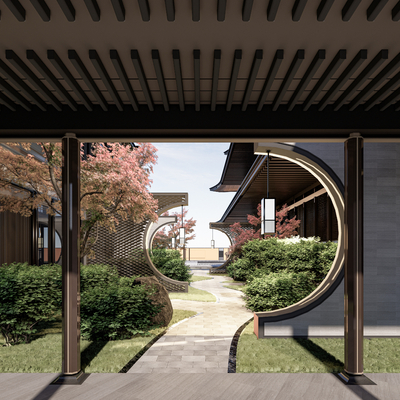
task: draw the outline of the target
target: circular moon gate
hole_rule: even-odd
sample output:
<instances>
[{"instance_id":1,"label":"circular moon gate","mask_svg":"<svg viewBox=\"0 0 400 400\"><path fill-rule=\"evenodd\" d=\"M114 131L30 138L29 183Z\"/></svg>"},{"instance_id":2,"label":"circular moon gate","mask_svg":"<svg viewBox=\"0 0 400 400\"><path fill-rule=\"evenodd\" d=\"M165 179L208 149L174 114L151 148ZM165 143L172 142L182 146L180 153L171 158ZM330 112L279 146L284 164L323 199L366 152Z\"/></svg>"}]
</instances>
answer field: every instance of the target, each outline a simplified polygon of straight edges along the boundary
<instances>
[{"instance_id":1,"label":"circular moon gate","mask_svg":"<svg viewBox=\"0 0 400 400\"><path fill-rule=\"evenodd\" d=\"M256 143L254 153L260 155L266 155L269 149L271 156L288 160L302 167L315 177L322 185L326 190L332 202L338 223L338 245L335 257L331 267L326 277L314 291L306 297L294 304L277 310L254 313L255 321L254 326L256 331L256 326L268 322L275 322L280 321L298 316L307 312L318 306L331 295L341 282L344 276L344 234L343 230L344 224L344 186L340 179L332 169L323 161L309 152L298 147L286 144L276 143Z\"/></svg>"}]
</instances>

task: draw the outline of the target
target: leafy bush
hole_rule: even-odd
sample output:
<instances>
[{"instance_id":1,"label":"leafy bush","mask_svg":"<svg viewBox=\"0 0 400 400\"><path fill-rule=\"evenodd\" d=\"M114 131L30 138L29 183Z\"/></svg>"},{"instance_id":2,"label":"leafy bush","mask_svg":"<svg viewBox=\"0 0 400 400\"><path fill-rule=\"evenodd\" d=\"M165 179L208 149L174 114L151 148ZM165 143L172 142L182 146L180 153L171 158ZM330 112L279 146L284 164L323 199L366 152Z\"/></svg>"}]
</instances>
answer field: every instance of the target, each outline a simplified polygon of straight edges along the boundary
<instances>
[{"instance_id":1,"label":"leafy bush","mask_svg":"<svg viewBox=\"0 0 400 400\"><path fill-rule=\"evenodd\" d=\"M93 287L89 288L82 293L81 306L81 333L83 338L90 340L105 340L126 339L131 337L136 334L145 332L152 328L151 318L157 314L163 306L153 305L149 297L154 293L154 289L150 291L143 285L134 284L135 277L126 278L122 277L116 282L112 282L105 287Z\"/></svg>"},{"instance_id":2,"label":"leafy bush","mask_svg":"<svg viewBox=\"0 0 400 400\"><path fill-rule=\"evenodd\" d=\"M184 261L180 259L173 259L165 263L163 267L159 268L160 272L166 276L172 279L180 281L189 281L191 277L191 275Z\"/></svg>"},{"instance_id":3,"label":"leafy bush","mask_svg":"<svg viewBox=\"0 0 400 400\"><path fill-rule=\"evenodd\" d=\"M34 327L39 321L49 321L54 320L54 316L59 313L61 309L62 281L61 269L60 265L31 266L26 263L12 263L11 265L3 264L0 269L0 330L6 341L6 345L9 346L22 342L27 343L31 342L31 335L37 331Z\"/></svg>"},{"instance_id":4,"label":"leafy bush","mask_svg":"<svg viewBox=\"0 0 400 400\"><path fill-rule=\"evenodd\" d=\"M80 270L80 289L81 293L93 288L107 288L111 284L115 284L120 279L116 267L111 267L108 265L94 264L92 265L81 265Z\"/></svg>"},{"instance_id":5,"label":"leafy bush","mask_svg":"<svg viewBox=\"0 0 400 400\"><path fill-rule=\"evenodd\" d=\"M174 250L162 248L157 249L153 249L151 257L153 263L160 272L164 275L172 279L180 281L190 281L191 275L187 267L181 257L179 250Z\"/></svg>"},{"instance_id":6,"label":"leafy bush","mask_svg":"<svg viewBox=\"0 0 400 400\"><path fill-rule=\"evenodd\" d=\"M304 272L296 273L281 271L283 272L272 273L262 276L254 278L244 287L246 307L254 312L269 311L286 307L296 303L311 293L315 288L310 279L309 273Z\"/></svg>"},{"instance_id":7,"label":"leafy bush","mask_svg":"<svg viewBox=\"0 0 400 400\"><path fill-rule=\"evenodd\" d=\"M255 265L251 263L249 259L245 258L239 258L234 262L228 265L227 267L227 271L228 275L237 281L245 281L250 278L250 277L254 272L256 270Z\"/></svg>"}]
</instances>

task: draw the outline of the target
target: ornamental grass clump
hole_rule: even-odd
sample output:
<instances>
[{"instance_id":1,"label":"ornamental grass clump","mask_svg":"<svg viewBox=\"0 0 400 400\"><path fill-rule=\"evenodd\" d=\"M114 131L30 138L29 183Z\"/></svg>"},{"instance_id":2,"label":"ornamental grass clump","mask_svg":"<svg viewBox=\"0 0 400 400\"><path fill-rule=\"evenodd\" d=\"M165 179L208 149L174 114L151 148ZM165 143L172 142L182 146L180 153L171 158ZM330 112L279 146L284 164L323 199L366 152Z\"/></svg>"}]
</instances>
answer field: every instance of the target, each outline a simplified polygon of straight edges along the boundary
<instances>
[{"instance_id":1,"label":"ornamental grass clump","mask_svg":"<svg viewBox=\"0 0 400 400\"><path fill-rule=\"evenodd\" d=\"M35 325L40 321L52 321L61 309L62 281L61 269L60 265L31 266L26 263L14 263L10 264L3 264L0 268L0 330L5 340L5 345L9 346L21 343L30 343L32 334L37 332Z\"/></svg>"}]
</instances>

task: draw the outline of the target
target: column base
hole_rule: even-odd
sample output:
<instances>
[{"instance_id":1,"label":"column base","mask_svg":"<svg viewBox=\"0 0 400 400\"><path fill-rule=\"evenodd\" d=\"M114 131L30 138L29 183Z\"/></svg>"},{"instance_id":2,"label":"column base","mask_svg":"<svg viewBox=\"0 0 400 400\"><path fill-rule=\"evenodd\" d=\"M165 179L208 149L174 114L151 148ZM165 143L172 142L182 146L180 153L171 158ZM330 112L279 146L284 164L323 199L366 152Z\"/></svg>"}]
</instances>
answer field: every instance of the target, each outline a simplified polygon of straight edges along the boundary
<instances>
[{"instance_id":1,"label":"column base","mask_svg":"<svg viewBox=\"0 0 400 400\"><path fill-rule=\"evenodd\" d=\"M87 379L90 374L88 373L84 373L81 369L77 374L71 375L64 375L62 374L56 378L52 383L51 381L51 385L80 385Z\"/></svg>"},{"instance_id":2,"label":"column base","mask_svg":"<svg viewBox=\"0 0 400 400\"><path fill-rule=\"evenodd\" d=\"M366 377L364 374L360 375L352 375L345 371L338 373L335 374L341 381L347 385L377 385L373 381Z\"/></svg>"}]
</instances>

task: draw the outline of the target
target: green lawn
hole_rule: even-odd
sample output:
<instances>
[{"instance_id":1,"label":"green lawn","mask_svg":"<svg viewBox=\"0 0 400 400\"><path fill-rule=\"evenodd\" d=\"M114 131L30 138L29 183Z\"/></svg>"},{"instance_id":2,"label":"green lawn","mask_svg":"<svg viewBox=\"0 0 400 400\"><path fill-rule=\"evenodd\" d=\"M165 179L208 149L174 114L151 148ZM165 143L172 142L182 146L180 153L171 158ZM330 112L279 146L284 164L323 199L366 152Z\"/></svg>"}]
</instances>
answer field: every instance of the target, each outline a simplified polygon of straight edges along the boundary
<instances>
[{"instance_id":1,"label":"green lawn","mask_svg":"<svg viewBox=\"0 0 400 400\"><path fill-rule=\"evenodd\" d=\"M243 293L243 289L244 285L223 285L224 287L235 290L242 291Z\"/></svg>"},{"instance_id":2,"label":"green lawn","mask_svg":"<svg viewBox=\"0 0 400 400\"><path fill-rule=\"evenodd\" d=\"M28 344L20 344L9 347L2 347L1 344L5 339L0 335L0 373L24 373L28 372L43 373L54 373L61 372L62 345L61 330L61 318L57 321L50 324L41 324L45 328ZM148 343L158 335L163 332L166 328L159 328L151 331L148 336L137 336L131 339L103 342L92 342L81 339L81 359L82 369L88 373L117 373ZM173 317L169 325L170 326L183 319L187 318L196 314L196 312L183 310L174 310Z\"/></svg>"},{"instance_id":3,"label":"green lawn","mask_svg":"<svg viewBox=\"0 0 400 400\"><path fill-rule=\"evenodd\" d=\"M202 281L206 280L210 280L214 278L212 278L207 276L197 276L193 275L190 280L192 281L190 282Z\"/></svg>"},{"instance_id":4,"label":"green lawn","mask_svg":"<svg viewBox=\"0 0 400 400\"><path fill-rule=\"evenodd\" d=\"M170 299L191 300L191 301L212 302L216 302L216 297L210 293L206 291L194 288L190 286L188 288L188 293L180 293L174 292L169 294Z\"/></svg>"},{"instance_id":5,"label":"green lawn","mask_svg":"<svg viewBox=\"0 0 400 400\"><path fill-rule=\"evenodd\" d=\"M252 320L243 331L239 339L237 351L237 362L236 371L244 373L275 373L279 372L286 373L322 373L343 371L344 365L344 339L328 338L295 339L286 338L257 339L253 331L254 322ZM400 338L373 338L364 340L364 373L400 373Z\"/></svg>"}]
</instances>

